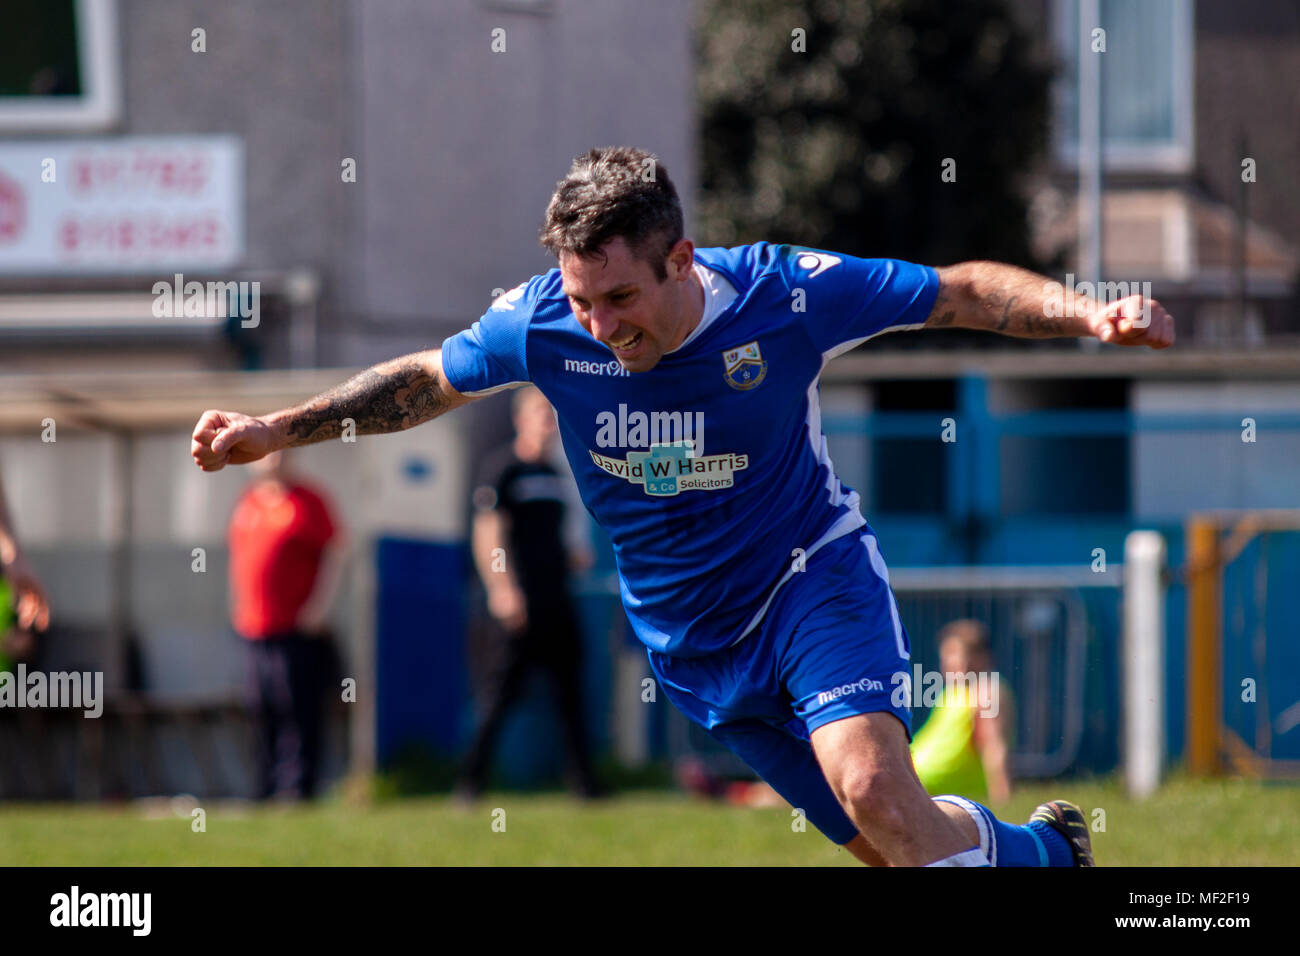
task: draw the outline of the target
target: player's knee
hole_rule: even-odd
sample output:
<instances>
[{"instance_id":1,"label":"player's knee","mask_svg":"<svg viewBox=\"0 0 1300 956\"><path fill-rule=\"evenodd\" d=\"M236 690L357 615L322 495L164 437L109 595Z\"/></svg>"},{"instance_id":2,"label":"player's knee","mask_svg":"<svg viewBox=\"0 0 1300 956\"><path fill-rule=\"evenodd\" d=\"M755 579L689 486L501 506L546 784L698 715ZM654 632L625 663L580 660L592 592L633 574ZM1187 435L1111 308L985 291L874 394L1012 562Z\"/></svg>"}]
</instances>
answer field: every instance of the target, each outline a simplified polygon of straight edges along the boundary
<instances>
[{"instance_id":1,"label":"player's knee","mask_svg":"<svg viewBox=\"0 0 1300 956\"><path fill-rule=\"evenodd\" d=\"M896 822L901 830L903 817L900 808L900 797L891 775L881 768L867 765L851 768L841 776L839 796L846 809L856 821L871 820L874 826L892 829Z\"/></svg>"}]
</instances>

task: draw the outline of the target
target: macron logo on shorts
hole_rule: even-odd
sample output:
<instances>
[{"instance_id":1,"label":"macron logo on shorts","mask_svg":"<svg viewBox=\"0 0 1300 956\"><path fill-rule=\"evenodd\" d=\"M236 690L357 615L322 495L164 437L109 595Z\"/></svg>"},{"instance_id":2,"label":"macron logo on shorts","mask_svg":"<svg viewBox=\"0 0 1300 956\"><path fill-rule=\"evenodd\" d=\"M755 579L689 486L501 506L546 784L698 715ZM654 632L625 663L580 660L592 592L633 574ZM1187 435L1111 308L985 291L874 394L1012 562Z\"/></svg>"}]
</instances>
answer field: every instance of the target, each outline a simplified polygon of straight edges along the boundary
<instances>
[{"instance_id":1,"label":"macron logo on shorts","mask_svg":"<svg viewBox=\"0 0 1300 956\"><path fill-rule=\"evenodd\" d=\"M819 693L817 700L818 705L824 705L839 699L859 692L878 691L884 691L883 683L878 680L865 678L856 682L839 686L827 691Z\"/></svg>"}]
</instances>

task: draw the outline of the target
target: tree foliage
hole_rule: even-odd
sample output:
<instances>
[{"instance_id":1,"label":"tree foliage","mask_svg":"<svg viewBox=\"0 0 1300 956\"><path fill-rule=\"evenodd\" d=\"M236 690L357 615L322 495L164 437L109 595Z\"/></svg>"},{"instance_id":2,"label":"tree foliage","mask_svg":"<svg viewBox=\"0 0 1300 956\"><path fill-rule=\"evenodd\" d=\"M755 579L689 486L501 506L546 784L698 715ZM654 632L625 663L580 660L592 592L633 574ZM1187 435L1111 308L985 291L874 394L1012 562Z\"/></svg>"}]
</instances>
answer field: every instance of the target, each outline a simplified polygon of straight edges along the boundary
<instances>
[{"instance_id":1,"label":"tree foliage","mask_svg":"<svg viewBox=\"0 0 1300 956\"><path fill-rule=\"evenodd\" d=\"M697 38L701 161L697 235L701 243L727 245L769 238L867 256L887 256L939 264L978 257L1032 265L1023 179L1041 158L1047 139L1050 72L1032 59L1030 40L1001 0L701 0ZM943 181L944 160L954 160L955 181Z\"/></svg>"}]
</instances>

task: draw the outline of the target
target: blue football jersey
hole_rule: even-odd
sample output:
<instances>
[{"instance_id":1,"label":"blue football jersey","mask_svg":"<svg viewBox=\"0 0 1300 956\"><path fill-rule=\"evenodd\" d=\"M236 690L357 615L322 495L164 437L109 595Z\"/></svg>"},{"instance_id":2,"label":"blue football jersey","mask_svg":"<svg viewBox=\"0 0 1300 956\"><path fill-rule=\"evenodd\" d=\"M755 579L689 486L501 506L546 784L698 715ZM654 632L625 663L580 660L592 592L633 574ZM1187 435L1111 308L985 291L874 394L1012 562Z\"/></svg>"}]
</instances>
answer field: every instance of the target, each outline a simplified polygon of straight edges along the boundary
<instances>
[{"instance_id":1,"label":"blue football jersey","mask_svg":"<svg viewBox=\"0 0 1300 956\"><path fill-rule=\"evenodd\" d=\"M648 372L630 373L575 320L557 267L502 295L473 327L447 339L442 346L443 373L456 390L473 396L531 381L555 407L563 443L586 508L610 536L617 562L623 604L638 638L655 651L682 657L703 655L739 642L757 625L778 589L824 544L865 525L857 494L836 477L821 428L818 382L829 359L884 331L921 327L937 295L938 275L928 266L760 242L746 247L697 249L695 261L725 278L737 292L735 299Z\"/></svg>"}]
</instances>

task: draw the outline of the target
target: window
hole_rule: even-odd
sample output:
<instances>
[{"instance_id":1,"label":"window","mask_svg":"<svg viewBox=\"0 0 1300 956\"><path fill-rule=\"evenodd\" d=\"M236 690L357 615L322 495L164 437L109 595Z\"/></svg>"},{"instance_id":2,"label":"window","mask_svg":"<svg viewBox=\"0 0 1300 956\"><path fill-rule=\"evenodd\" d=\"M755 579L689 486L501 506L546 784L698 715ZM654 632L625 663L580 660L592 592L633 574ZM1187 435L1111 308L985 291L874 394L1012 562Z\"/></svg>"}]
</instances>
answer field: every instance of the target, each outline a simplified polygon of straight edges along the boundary
<instances>
[{"instance_id":1,"label":"window","mask_svg":"<svg viewBox=\"0 0 1300 956\"><path fill-rule=\"evenodd\" d=\"M950 445L941 441L941 420L957 408L957 387L953 380L899 380L876 382L873 415L880 422L897 421L907 432L915 428L915 434L875 435L871 443L871 509L873 513L941 516L947 512Z\"/></svg>"},{"instance_id":2,"label":"window","mask_svg":"<svg viewBox=\"0 0 1300 956\"><path fill-rule=\"evenodd\" d=\"M1130 426L1123 415L1128 406L1129 382L1123 378L1057 379L1006 381L993 384L995 413L1008 416L998 439L1001 510L1002 516L1123 515L1130 511Z\"/></svg>"},{"instance_id":3,"label":"window","mask_svg":"<svg viewBox=\"0 0 1300 956\"><path fill-rule=\"evenodd\" d=\"M1093 33L1080 37L1079 0L1054 0L1056 37L1062 65L1056 96L1056 146L1060 160L1067 166L1078 166L1078 66L1080 52L1100 57L1103 157L1108 170L1179 172L1192 168L1193 83L1194 0L1098 0L1100 28L1104 30L1105 52L1093 54Z\"/></svg>"},{"instance_id":4,"label":"window","mask_svg":"<svg viewBox=\"0 0 1300 956\"><path fill-rule=\"evenodd\" d=\"M87 130L109 127L119 118L119 67L114 0L5 0L0 35L0 131Z\"/></svg>"}]
</instances>

